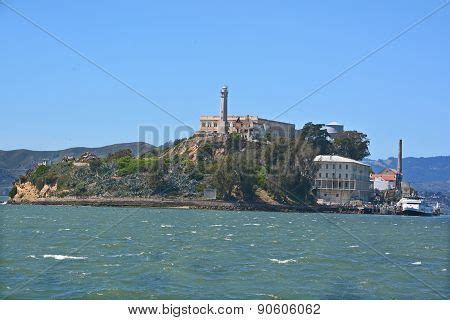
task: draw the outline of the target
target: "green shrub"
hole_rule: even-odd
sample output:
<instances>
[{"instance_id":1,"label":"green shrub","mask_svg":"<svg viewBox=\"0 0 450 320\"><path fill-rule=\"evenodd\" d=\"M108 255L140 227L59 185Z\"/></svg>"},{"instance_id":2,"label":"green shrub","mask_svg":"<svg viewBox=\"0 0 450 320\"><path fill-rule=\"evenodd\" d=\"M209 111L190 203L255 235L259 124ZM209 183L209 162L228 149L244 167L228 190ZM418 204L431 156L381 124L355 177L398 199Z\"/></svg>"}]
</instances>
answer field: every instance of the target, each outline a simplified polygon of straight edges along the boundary
<instances>
[{"instance_id":1,"label":"green shrub","mask_svg":"<svg viewBox=\"0 0 450 320\"><path fill-rule=\"evenodd\" d=\"M90 161L89 165L91 170L95 172L98 172L100 169L102 165L103 161L99 158L96 158L91 161Z\"/></svg>"},{"instance_id":2,"label":"green shrub","mask_svg":"<svg viewBox=\"0 0 450 320\"><path fill-rule=\"evenodd\" d=\"M58 180L58 175L55 173L51 173L47 174L44 178L45 185L46 184L51 185L55 184Z\"/></svg>"},{"instance_id":3,"label":"green shrub","mask_svg":"<svg viewBox=\"0 0 450 320\"><path fill-rule=\"evenodd\" d=\"M118 167L118 173L120 176L124 176L139 172L154 172L159 169L160 163L158 159L154 158L140 158L124 157L116 160Z\"/></svg>"},{"instance_id":4,"label":"green shrub","mask_svg":"<svg viewBox=\"0 0 450 320\"><path fill-rule=\"evenodd\" d=\"M9 196L11 199L14 198L14 197L17 193L17 187L18 186L14 185L13 186L9 193Z\"/></svg>"},{"instance_id":5,"label":"green shrub","mask_svg":"<svg viewBox=\"0 0 450 320\"><path fill-rule=\"evenodd\" d=\"M42 177L40 177L36 179L35 180L34 184L39 191L44 187L45 183L45 179Z\"/></svg>"},{"instance_id":6,"label":"green shrub","mask_svg":"<svg viewBox=\"0 0 450 320\"><path fill-rule=\"evenodd\" d=\"M267 184L267 171L266 167L263 166L258 170L257 175L257 185L261 188L266 188Z\"/></svg>"},{"instance_id":7,"label":"green shrub","mask_svg":"<svg viewBox=\"0 0 450 320\"><path fill-rule=\"evenodd\" d=\"M80 183L76 185L75 190L75 195L78 196L83 196L87 194L87 189L84 183Z\"/></svg>"},{"instance_id":8,"label":"green shrub","mask_svg":"<svg viewBox=\"0 0 450 320\"><path fill-rule=\"evenodd\" d=\"M199 193L201 193L205 190L206 186L205 184L201 183L199 183L196 187L196 191Z\"/></svg>"},{"instance_id":9,"label":"green shrub","mask_svg":"<svg viewBox=\"0 0 450 320\"><path fill-rule=\"evenodd\" d=\"M213 157L214 152L212 144L210 142L206 142L206 143L198 148L197 153L197 157L198 161L202 161L211 160Z\"/></svg>"},{"instance_id":10,"label":"green shrub","mask_svg":"<svg viewBox=\"0 0 450 320\"><path fill-rule=\"evenodd\" d=\"M195 179L193 180L199 181L203 179L204 178L204 174L198 170L193 170L195 171L192 171L190 175L189 175L191 179Z\"/></svg>"},{"instance_id":11,"label":"green shrub","mask_svg":"<svg viewBox=\"0 0 450 320\"><path fill-rule=\"evenodd\" d=\"M32 182L37 181L35 180L42 177L49 171L49 167L48 167L44 165L40 165L36 167L36 168L31 175L31 178Z\"/></svg>"}]
</instances>

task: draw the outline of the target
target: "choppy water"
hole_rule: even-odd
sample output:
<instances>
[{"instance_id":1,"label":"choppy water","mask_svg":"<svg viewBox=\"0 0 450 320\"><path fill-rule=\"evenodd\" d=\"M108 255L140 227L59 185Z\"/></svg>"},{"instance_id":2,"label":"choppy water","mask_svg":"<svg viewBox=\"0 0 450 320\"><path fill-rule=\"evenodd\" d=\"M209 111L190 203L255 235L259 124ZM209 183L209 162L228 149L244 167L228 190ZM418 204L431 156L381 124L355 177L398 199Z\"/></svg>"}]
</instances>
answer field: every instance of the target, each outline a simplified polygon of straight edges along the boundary
<instances>
[{"instance_id":1,"label":"choppy water","mask_svg":"<svg viewBox=\"0 0 450 320\"><path fill-rule=\"evenodd\" d=\"M51 299L295 299L441 299L450 296L449 258L450 249L449 216L427 218L413 217L295 213L206 211L173 209L68 207L49 206L0 206L0 294L2 298Z\"/></svg>"}]
</instances>

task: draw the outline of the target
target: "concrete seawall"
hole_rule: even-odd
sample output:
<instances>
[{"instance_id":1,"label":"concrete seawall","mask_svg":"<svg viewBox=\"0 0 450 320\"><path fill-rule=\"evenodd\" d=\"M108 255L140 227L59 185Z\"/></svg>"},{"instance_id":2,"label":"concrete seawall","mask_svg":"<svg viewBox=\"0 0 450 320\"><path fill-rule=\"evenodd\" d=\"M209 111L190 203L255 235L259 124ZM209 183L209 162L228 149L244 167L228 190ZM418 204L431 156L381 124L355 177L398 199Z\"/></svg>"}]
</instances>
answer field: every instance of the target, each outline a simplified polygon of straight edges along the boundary
<instances>
[{"instance_id":1,"label":"concrete seawall","mask_svg":"<svg viewBox=\"0 0 450 320\"><path fill-rule=\"evenodd\" d=\"M11 201L8 203L18 205L22 204L41 205L62 205L85 206L147 207L199 209L243 211L268 211L291 212L323 212L346 213L350 214L355 213L372 213L368 211L362 211L359 209L351 207L337 207L316 205L282 204L270 204L259 202L237 202L218 200L184 199L182 198L177 199L163 198L99 198L95 197L87 198L65 197L65 198L50 197L48 198L39 198L32 201L16 202Z\"/></svg>"}]
</instances>

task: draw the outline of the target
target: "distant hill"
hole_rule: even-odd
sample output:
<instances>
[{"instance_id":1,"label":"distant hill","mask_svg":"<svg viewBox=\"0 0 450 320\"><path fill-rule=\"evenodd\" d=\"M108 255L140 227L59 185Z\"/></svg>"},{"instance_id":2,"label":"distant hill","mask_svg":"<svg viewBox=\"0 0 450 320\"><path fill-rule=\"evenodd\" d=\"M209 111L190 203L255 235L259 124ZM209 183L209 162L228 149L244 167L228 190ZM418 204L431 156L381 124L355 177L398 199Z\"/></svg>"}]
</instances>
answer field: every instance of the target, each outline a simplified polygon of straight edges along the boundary
<instances>
[{"instance_id":1,"label":"distant hill","mask_svg":"<svg viewBox=\"0 0 450 320\"><path fill-rule=\"evenodd\" d=\"M28 170L34 167L35 164L45 159L49 161L60 161L63 157L68 156L78 157L85 152L90 152L100 157L105 157L109 154L124 149L130 149L135 156L138 152L145 153L155 148L154 146L143 142L139 142L137 143L127 143L110 145L96 148L78 147L63 150L53 151L33 151L24 149L8 151L0 151L0 195L4 195L8 193L14 181Z\"/></svg>"},{"instance_id":2,"label":"distant hill","mask_svg":"<svg viewBox=\"0 0 450 320\"><path fill-rule=\"evenodd\" d=\"M450 194L450 156L438 156L436 157L422 157L418 158L412 157L407 157L403 159L403 168L404 180L408 182L419 191L440 192ZM373 160L367 159L363 161L370 165L375 172L378 172L387 167L395 169L397 165L397 158L389 158L385 160Z\"/></svg>"}]
</instances>

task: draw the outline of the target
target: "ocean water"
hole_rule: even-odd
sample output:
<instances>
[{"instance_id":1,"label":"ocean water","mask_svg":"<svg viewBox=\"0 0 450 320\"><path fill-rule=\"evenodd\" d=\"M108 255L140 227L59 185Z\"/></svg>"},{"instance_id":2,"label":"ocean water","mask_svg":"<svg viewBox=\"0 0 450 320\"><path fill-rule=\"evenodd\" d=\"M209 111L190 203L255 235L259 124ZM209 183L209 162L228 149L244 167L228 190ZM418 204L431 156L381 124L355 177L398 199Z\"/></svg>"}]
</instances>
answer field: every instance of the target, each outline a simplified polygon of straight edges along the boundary
<instances>
[{"instance_id":1,"label":"ocean water","mask_svg":"<svg viewBox=\"0 0 450 320\"><path fill-rule=\"evenodd\" d=\"M450 297L449 255L450 251L450 216L424 218L393 216L260 212L236 212L176 209L45 206L18 206L2 205L0 209L0 297L10 299L444 299Z\"/></svg>"}]
</instances>

